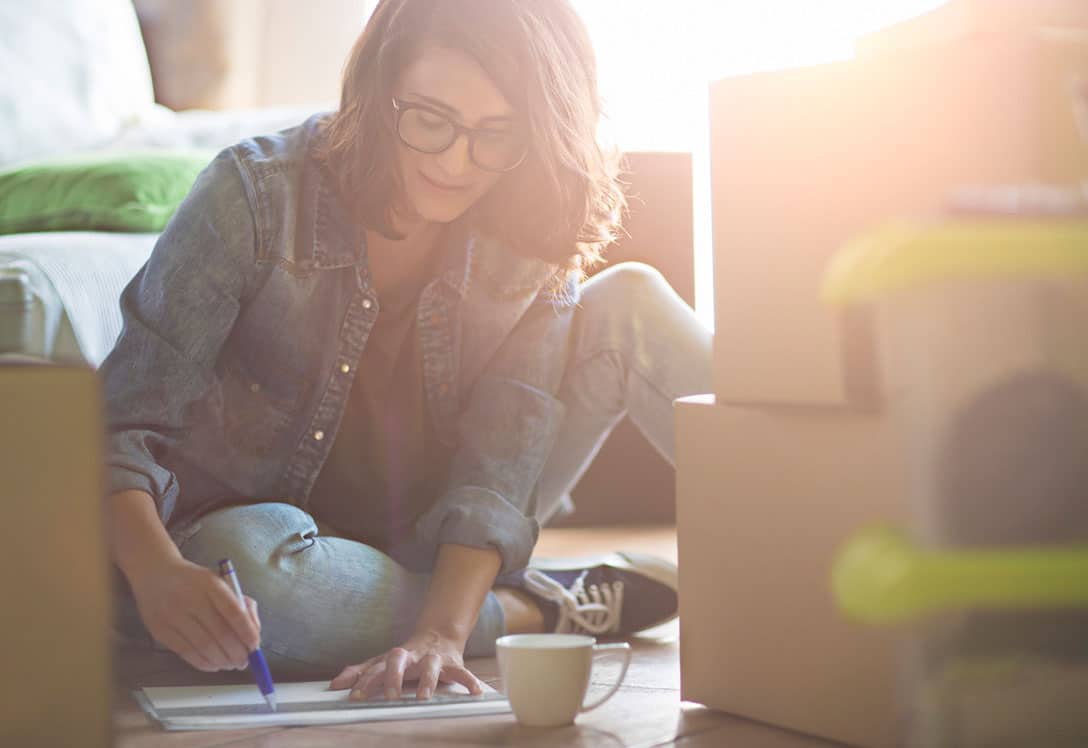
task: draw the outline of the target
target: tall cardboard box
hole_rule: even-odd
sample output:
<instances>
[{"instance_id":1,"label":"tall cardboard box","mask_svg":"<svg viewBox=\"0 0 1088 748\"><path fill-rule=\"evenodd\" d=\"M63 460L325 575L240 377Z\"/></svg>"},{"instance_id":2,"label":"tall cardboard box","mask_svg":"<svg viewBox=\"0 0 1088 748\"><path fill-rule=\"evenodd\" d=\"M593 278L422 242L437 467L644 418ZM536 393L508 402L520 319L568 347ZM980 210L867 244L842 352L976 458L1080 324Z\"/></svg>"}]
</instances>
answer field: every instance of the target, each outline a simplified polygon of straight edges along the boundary
<instances>
[{"instance_id":1,"label":"tall cardboard box","mask_svg":"<svg viewBox=\"0 0 1088 748\"><path fill-rule=\"evenodd\" d=\"M817 408L754 408L720 405L704 394L676 401L679 580L682 698L739 715L855 745L879 747L894 745L896 718L896 642L891 632L848 622L837 613L828 583L833 555L845 537L860 526L876 521L903 522L906 513L898 451L884 418Z\"/></svg>"},{"instance_id":2,"label":"tall cardboard box","mask_svg":"<svg viewBox=\"0 0 1088 748\"><path fill-rule=\"evenodd\" d=\"M871 332L864 319L835 317L819 300L820 279L827 260L847 241L893 219L938 213L951 191L966 185L1035 181L1069 185L1088 178L1088 154L1079 137L1074 105L1075 83L1088 77L1088 26L1056 28L1044 24L1088 19L1083 1L1081 11L1057 14L1055 3L1030 0L953 1L946 9L922 20L868 41L862 56L850 61L727 79L712 84L710 94L716 326L714 389L719 398L736 402L871 406L878 398ZM978 26L1000 10L1006 15L1019 8L1018 23Z\"/></svg>"},{"instance_id":3,"label":"tall cardboard box","mask_svg":"<svg viewBox=\"0 0 1088 748\"><path fill-rule=\"evenodd\" d=\"M111 575L104 508L106 490L101 386L97 374L88 367L60 365L34 358L0 357L0 402L4 411L0 433L0 498L4 505L5 520L0 527L0 588L5 596L0 606L0 632L8 643L3 656L3 678L0 682L0 747L72 746L106 748L115 745L112 709L114 692Z\"/></svg>"}]
</instances>

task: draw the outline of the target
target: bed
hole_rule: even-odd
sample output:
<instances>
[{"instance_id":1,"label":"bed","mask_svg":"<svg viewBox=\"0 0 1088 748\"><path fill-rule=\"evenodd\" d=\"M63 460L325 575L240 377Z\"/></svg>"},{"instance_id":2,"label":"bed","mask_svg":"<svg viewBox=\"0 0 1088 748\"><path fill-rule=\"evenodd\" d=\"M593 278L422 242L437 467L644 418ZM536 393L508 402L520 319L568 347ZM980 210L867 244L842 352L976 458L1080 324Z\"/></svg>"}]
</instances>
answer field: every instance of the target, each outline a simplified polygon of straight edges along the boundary
<instances>
[{"instance_id":1,"label":"bed","mask_svg":"<svg viewBox=\"0 0 1088 748\"><path fill-rule=\"evenodd\" d=\"M0 69L12 74L0 76L0 170L13 169L52 158L153 149L197 149L213 153L244 138L295 126L322 107L174 111L155 103L145 47L131 0L57 0L41 4L0 3ZM0 357L23 356L81 363L97 368L111 349L121 328L118 295L152 252L156 234L77 230L0 234Z\"/></svg>"}]
</instances>

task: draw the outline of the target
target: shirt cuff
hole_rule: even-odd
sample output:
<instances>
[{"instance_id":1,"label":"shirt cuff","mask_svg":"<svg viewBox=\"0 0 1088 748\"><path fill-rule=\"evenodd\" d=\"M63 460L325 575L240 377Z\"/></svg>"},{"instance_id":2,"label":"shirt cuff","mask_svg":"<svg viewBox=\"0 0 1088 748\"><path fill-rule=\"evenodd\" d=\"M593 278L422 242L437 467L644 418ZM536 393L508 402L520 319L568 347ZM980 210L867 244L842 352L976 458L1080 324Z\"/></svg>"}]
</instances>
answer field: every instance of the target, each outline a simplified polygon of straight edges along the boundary
<instances>
[{"instance_id":1,"label":"shirt cuff","mask_svg":"<svg viewBox=\"0 0 1088 748\"><path fill-rule=\"evenodd\" d=\"M178 487L173 473L168 473L166 484L160 487L152 476L145 471L136 466L122 462L112 462L107 465L107 490L109 495L128 490L139 490L148 493L153 499L160 518L165 522L173 511L178 492Z\"/></svg>"},{"instance_id":2,"label":"shirt cuff","mask_svg":"<svg viewBox=\"0 0 1088 748\"><path fill-rule=\"evenodd\" d=\"M539 534L539 524L534 517L529 517L495 491L475 486L466 486L449 491L420 520L417 531L422 541L435 554L440 544L455 544L481 548L496 548L503 559L499 575L516 572L526 567Z\"/></svg>"}]
</instances>

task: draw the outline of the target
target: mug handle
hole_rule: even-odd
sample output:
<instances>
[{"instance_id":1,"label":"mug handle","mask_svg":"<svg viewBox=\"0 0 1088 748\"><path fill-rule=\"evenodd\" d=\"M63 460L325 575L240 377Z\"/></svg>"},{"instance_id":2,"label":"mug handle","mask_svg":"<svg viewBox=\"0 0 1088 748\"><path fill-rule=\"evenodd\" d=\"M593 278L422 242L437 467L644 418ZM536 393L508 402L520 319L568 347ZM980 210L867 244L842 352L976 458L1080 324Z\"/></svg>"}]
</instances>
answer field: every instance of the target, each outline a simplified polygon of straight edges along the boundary
<instances>
[{"instance_id":1,"label":"mug handle","mask_svg":"<svg viewBox=\"0 0 1088 748\"><path fill-rule=\"evenodd\" d=\"M614 652L622 651L624 658L622 669L616 681L605 695L591 704L582 706L579 711L581 713L589 711L600 706L615 694L623 681L631 661L631 648L629 642L598 644L593 645L593 657L595 661L599 654L608 654Z\"/></svg>"}]
</instances>

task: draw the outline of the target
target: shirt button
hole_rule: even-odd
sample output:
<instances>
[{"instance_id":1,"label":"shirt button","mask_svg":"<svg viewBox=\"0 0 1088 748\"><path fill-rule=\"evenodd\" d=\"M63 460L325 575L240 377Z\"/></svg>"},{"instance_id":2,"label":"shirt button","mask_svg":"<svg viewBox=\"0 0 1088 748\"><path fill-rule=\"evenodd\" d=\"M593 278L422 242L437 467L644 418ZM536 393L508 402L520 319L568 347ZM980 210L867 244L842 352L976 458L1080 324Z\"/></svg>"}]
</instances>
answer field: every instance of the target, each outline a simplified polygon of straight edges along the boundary
<instances>
[{"instance_id":1,"label":"shirt button","mask_svg":"<svg viewBox=\"0 0 1088 748\"><path fill-rule=\"evenodd\" d=\"M261 385L255 382L251 383L249 388L251 392L256 393L261 390Z\"/></svg>"},{"instance_id":2,"label":"shirt button","mask_svg":"<svg viewBox=\"0 0 1088 748\"><path fill-rule=\"evenodd\" d=\"M313 434L313 438L317 441L323 440L325 435L323 430L316 430Z\"/></svg>"},{"instance_id":3,"label":"shirt button","mask_svg":"<svg viewBox=\"0 0 1088 748\"><path fill-rule=\"evenodd\" d=\"M372 300L369 298L365 298L362 303L363 308L368 310L372 308L373 304Z\"/></svg>"},{"instance_id":4,"label":"shirt button","mask_svg":"<svg viewBox=\"0 0 1088 748\"><path fill-rule=\"evenodd\" d=\"M340 368L341 373L342 373L346 374L350 372L350 365L346 363L341 363Z\"/></svg>"}]
</instances>

